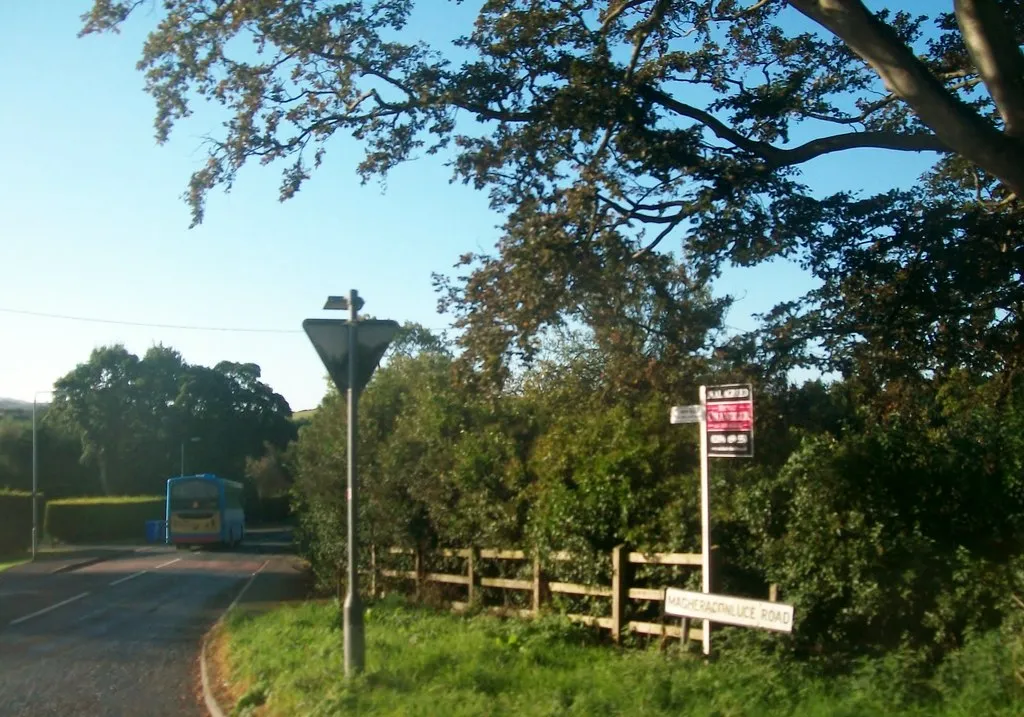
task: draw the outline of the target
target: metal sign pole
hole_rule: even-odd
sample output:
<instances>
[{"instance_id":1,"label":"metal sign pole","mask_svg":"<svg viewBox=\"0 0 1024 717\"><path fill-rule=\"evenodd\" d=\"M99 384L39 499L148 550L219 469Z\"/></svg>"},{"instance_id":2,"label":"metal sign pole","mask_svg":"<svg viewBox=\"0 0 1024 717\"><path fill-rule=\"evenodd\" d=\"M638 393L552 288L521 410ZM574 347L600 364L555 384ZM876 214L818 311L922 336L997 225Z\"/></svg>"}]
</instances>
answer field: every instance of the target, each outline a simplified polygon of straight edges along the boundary
<instances>
[{"instance_id":1,"label":"metal sign pole","mask_svg":"<svg viewBox=\"0 0 1024 717\"><path fill-rule=\"evenodd\" d=\"M360 321L357 315L364 302L356 290L351 290L348 296L329 296L323 308L327 310L348 310L349 320L307 319L303 321L303 328L328 371L332 382L338 390L347 392L348 409L347 424L347 486L346 497L347 519L347 588L342 612L344 631L344 671L346 677L352 677L364 669L365 654L364 606L360 596L358 568L359 541L358 520L359 516L358 443L358 404L359 396L400 328L396 321L371 319Z\"/></svg>"},{"instance_id":2,"label":"metal sign pole","mask_svg":"<svg viewBox=\"0 0 1024 717\"><path fill-rule=\"evenodd\" d=\"M344 631L344 665L346 678L362 671L364 667L365 647L363 606L359 594L357 565L358 547L358 531L357 428L359 387L357 383L358 327L357 321L358 293L352 289L349 296L349 343L350 351L348 360L347 481L347 531L348 555L347 593L343 609Z\"/></svg>"},{"instance_id":3,"label":"metal sign pole","mask_svg":"<svg viewBox=\"0 0 1024 717\"><path fill-rule=\"evenodd\" d=\"M711 593L710 523L709 466L706 401L706 386L699 386L699 398L701 409L699 428L700 436L701 503L702 549L702 592L706 594ZM711 647L711 622L705 618L703 626L703 653L709 656Z\"/></svg>"}]
</instances>

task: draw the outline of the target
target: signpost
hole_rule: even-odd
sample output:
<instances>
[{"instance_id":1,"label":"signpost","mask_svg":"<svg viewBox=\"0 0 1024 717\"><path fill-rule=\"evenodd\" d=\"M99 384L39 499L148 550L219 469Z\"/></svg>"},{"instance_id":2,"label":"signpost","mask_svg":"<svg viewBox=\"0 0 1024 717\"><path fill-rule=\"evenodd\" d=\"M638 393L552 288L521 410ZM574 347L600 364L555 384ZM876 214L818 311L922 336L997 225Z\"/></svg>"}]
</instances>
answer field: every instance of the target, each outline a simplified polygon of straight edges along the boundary
<instances>
[{"instance_id":1,"label":"signpost","mask_svg":"<svg viewBox=\"0 0 1024 717\"><path fill-rule=\"evenodd\" d=\"M709 387L702 384L699 388L699 404L671 407L670 422L674 424L687 423L700 423L701 509L702 541L702 594L711 595L709 457L753 457L753 393L751 384L727 384ZM703 642L703 654L710 654L710 617L704 617Z\"/></svg>"},{"instance_id":2,"label":"signpost","mask_svg":"<svg viewBox=\"0 0 1024 717\"><path fill-rule=\"evenodd\" d=\"M792 631L794 607L786 604L688 591L667 587L665 594L665 613L672 615L740 626L765 629L788 633Z\"/></svg>"},{"instance_id":3,"label":"signpost","mask_svg":"<svg viewBox=\"0 0 1024 717\"><path fill-rule=\"evenodd\" d=\"M338 390L347 391L348 407L347 430L347 535L348 551L347 592L343 610L344 630L344 667L347 678L363 670L365 654L364 613L359 593L357 565L358 543L357 419L359 394L368 382L399 327L397 322L389 320L359 320L357 315L364 302L353 289L347 297L329 297L324 309L348 309L350 320L308 319L303 322L303 327Z\"/></svg>"}]
</instances>

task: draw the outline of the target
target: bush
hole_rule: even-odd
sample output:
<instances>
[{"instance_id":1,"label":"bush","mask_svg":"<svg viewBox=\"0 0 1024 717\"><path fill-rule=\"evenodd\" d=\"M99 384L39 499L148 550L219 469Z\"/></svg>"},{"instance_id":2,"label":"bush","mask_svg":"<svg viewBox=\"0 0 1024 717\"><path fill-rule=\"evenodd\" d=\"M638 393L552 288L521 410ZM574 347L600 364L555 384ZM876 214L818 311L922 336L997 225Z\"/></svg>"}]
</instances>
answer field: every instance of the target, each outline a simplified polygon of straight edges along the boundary
<instances>
[{"instance_id":1,"label":"bush","mask_svg":"<svg viewBox=\"0 0 1024 717\"><path fill-rule=\"evenodd\" d=\"M124 496L120 497L96 497L55 500L46 504L45 519L45 531L51 538L70 543L76 543L144 538L146 521L163 519L165 512L165 498L156 496Z\"/></svg>"},{"instance_id":2,"label":"bush","mask_svg":"<svg viewBox=\"0 0 1024 717\"><path fill-rule=\"evenodd\" d=\"M0 489L0 555L22 551L28 549L31 545L31 494L26 492L8 491Z\"/></svg>"}]
</instances>

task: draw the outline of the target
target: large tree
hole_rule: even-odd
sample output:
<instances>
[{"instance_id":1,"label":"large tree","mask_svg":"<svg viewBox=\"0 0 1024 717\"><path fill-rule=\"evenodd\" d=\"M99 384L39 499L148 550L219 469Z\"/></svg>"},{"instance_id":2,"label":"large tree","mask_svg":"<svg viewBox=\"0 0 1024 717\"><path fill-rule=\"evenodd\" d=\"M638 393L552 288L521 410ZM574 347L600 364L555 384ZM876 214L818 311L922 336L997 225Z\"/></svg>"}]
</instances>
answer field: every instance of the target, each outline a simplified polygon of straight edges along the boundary
<instances>
[{"instance_id":1,"label":"large tree","mask_svg":"<svg viewBox=\"0 0 1024 717\"><path fill-rule=\"evenodd\" d=\"M157 105L157 140L164 141L197 100L221 104L229 114L222 133L209 138L209 160L193 174L186 196L199 223L209 190L229 186L246 161L285 162L280 197L289 198L313 172L334 134L348 132L364 144L363 179L382 174L417 154L447 151L457 178L489 192L493 206L508 217L495 255L464 255L466 275L444 286L442 305L456 310L472 355L531 354L538 331L569 316L590 321L625 292L657 311L699 312L707 304L698 293L729 262L748 266L777 256L798 257L825 282L825 293L774 313L766 350L815 360L802 349L824 342L827 361L844 366L912 344L904 361L914 370L944 370L980 359L999 368L1022 361L1020 195L1024 188L1024 13L1018 0L937 0L916 16L895 0L874 11L859 0L492 0L482 3L475 23L449 45L434 47L408 39L407 24L418 4L410 0L368 2L199 0L165 0L139 63ZM935 154L927 193L861 198L850 192L822 198L800 183L800 166L823 155L867 149ZM116 30L146 0L94 0L82 33ZM649 326L649 313L632 320L672 342L674 327ZM681 244L681 259L661 253L670 235ZM979 219L968 226L935 220L942 215ZM837 231L836 219L857 218L856 231ZM932 350L938 334L955 338ZM823 301L843 293L842 307ZM960 338L979 340L954 351Z\"/></svg>"},{"instance_id":2,"label":"large tree","mask_svg":"<svg viewBox=\"0 0 1024 717\"><path fill-rule=\"evenodd\" d=\"M179 473L181 445L193 437L200 441L188 449L188 470L217 473L239 480L244 476L246 458L262 456L266 444L282 448L296 436L287 401L262 381L259 365L222 361L212 368L186 363L178 352L163 346L151 347L141 360L121 345L97 348L88 359L58 381L48 421L56 422L82 438L82 462L98 468L100 487L105 494L159 492L166 477Z\"/></svg>"}]
</instances>

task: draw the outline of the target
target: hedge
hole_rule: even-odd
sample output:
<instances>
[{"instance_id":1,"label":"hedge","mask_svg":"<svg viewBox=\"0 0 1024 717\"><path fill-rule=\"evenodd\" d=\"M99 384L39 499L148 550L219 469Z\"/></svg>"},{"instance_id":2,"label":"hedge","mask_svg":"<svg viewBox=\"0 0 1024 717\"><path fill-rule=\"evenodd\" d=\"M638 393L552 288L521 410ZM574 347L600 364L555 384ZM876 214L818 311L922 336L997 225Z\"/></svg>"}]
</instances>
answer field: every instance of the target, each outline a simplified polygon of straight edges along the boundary
<instances>
[{"instance_id":1,"label":"hedge","mask_svg":"<svg viewBox=\"0 0 1024 717\"><path fill-rule=\"evenodd\" d=\"M45 514L45 531L51 538L69 543L82 543L137 539L141 541L145 539L145 523L150 520L162 520L165 514L165 498L157 496L123 496L119 497L98 497L59 499L47 502Z\"/></svg>"},{"instance_id":2,"label":"hedge","mask_svg":"<svg viewBox=\"0 0 1024 717\"><path fill-rule=\"evenodd\" d=\"M10 491L0 489L0 555L6 555L28 550L31 546L31 529L32 525L31 512L31 494L26 492Z\"/></svg>"}]
</instances>

